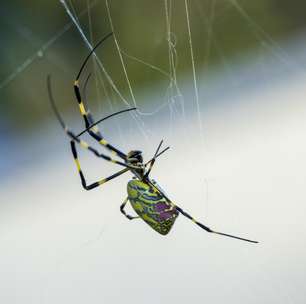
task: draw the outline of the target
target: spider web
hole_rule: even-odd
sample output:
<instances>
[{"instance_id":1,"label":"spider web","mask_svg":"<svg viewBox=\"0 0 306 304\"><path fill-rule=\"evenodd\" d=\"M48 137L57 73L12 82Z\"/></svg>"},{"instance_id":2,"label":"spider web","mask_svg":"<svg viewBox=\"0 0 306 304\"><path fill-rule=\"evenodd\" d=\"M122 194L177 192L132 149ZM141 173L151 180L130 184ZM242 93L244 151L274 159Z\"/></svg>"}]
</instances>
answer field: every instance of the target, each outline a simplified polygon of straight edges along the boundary
<instances>
[{"instance_id":1,"label":"spider web","mask_svg":"<svg viewBox=\"0 0 306 304\"><path fill-rule=\"evenodd\" d=\"M165 24L161 39L167 47L167 65L160 66L132 54L123 47L123 43L119 38L120 27L114 18L116 11L112 2L108 0L102 2L86 0L86 7L80 10L73 0L58 0L58 5L62 7L63 12L69 17L70 21L46 41L30 56L15 68L13 72L0 81L0 90L3 90L34 64L63 37L70 34L70 30L76 29L85 45L90 51L94 44L94 27L95 23L92 12L99 3L105 5L110 29L114 34L115 49L114 60L118 60L129 93L127 98L105 66L103 60L94 54L93 63L93 79L95 86L97 104L102 112L106 103L110 111L114 112L120 103L119 108L137 106L137 112L129 114L141 137L140 141L145 141L151 147L150 138L155 131L150 127L148 117L157 120L162 115L169 117L167 124L170 134L175 134L177 122L181 120L187 129L190 112L196 116L192 123L197 126L198 131L196 135L200 139L197 144L200 150L204 153L205 141L205 121L203 117L206 101L199 87L199 83L206 83L202 68L198 64L201 60L205 62L205 66L209 65L213 53L218 53L220 64L230 76L232 67L230 66L228 56L219 44L217 35L215 31L215 25L221 19L217 0L207 1L211 4L204 7L203 2L198 0L194 1L184 0L179 2L172 0L164 0L160 2L160 8L162 12L160 22ZM237 14L243 19L251 35L257 40L263 49L271 53L282 65L291 66L301 69L279 44L258 24L251 18L237 0L223 0L224 5L236 10ZM133 77L126 60L132 61L155 73L159 73L166 80L166 84L162 88L161 98L151 103L149 111L138 98L137 89L134 84ZM190 68L193 91L192 98L186 102L184 83L185 78L180 75L179 65L182 54L178 52L178 44L182 43L182 37L179 33L184 30L188 39L184 40L185 52ZM200 54L195 29L195 18L203 27L203 32L206 43ZM175 20L179 3L181 7L181 23L180 28ZM121 123L116 125L121 142L125 142ZM234 74L231 81L236 82ZM84 29L86 26L89 30L87 33ZM187 130L183 136L188 137Z\"/></svg>"},{"instance_id":2,"label":"spider web","mask_svg":"<svg viewBox=\"0 0 306 304\"><path fill-rule=\"evenodd\" d=\"M169 72L167 72L158 67L143 60L128 54L127 52L122 49L116 35L116 29L114 26L110 5L108 0L105 0L110 27L113 35L118 55L130 95L131 101L129 102L121 93L98 57L94 54L99 69L98 71L96 65L94 72L96 76L101 71L119 99L128 107L137 107L137 111L136 114L130 113L140 131L148 143L149 143L150 130L145 125L142 116L151 116L156 114L165 108L169 108L171 120L171 126L175 118L177 105L176 106L177 99L179 97L181 114L185 117L184 108L184 99L177 82L177 77L176 66L177 56L174 41L175 37L171 31L171 11L172 1L164 0L167 37L169 57ZM167 95L167 99L163 104L159 105L151 112L145 112L140 110L134 94L130 79L123 56L136 61L164 75L169 79L169 83L166 95ZM89 49L92 50L93 46L89 41L84 32L79 22L72 4L70 0L70 7L65 0L59 0L66 12L79 32L81 37ZM196 83L196 79L191 37L190 40L190 49L192 62L197 104L199 110L199 103ZM190 27L187 1L185 1L187 23L190 35ZM92 32L91 28L90 9L88 9L89 23L90 32ZM104 79L101 75L97 76L101 79ZM103 82L103 86L105 89L105 85ZM112 103L111 104L111 108L113 108Z\"/></svg>"},{"instance_id":3,"label":"spider web","mask_svg":"<svg viewBox=\"0 0 306 304\"><path fill-rule=\"evenodd\" d=\"M118 29L113 21L113 13L110 1L104 0L107 11L110 27L114 34L115 45L117 50L118 58L121 64L123 73L130 93L130 98L124 97L122 93L113 80L99 58L95 56L94 67L94 71L96 87L106 85L105 81L110 84L116 95L125 106L136 106L139 104L135 96L134 91L127 67L126 68L125 58L133 60L151 69L160 73L168 79L168 87L165 91L165 99L153 106L156 108L151 111L144 111L139 107L138 112L130 114L144 137L148 140L150 129L144 122L143 116L150 116L166 110L170 112L170 123L180 115L186 120L184 95L180 86L177 74L178 55L176 46L177 40L177 31L172 21L177 2L170 0L163 0L164 19L165 25L164 37L168 47L168 69L158 67L130 54L123 49L117 36ZM182 19L188 38L186 42L186 53L189 52L194 92L194 99L192 102L195 106L195 110L197 117L197 122L201 138L203 134L203 123L201 117L201 96L199 95L198 82L199 75L197 69L197 63L199 59L195 54L193 32L191 21L195 17L191 14L191 10L197 9L203 16L195 16L203 22L206 42L205 60L209 63L211 52L217 50L223 58L226 67L227 61L222 49L218 48L218 42L215 37L214 30L214 25L216 14L216 0L211 0L210 8L205 11L201 2L197 0L193 1L183 0L185 15ZM91 12L99 2L87 0L87 7L81 11L77 9L72 0L67 1L63 0L58 0L69 17L71 21L64 26L22 63L18 65L14 71L6 77L0 81L0 90L4 89L22 73L42 57L45 52L49 49L70 30L74 27L77 28L81 38L90 50L93 44L93 25L94 21L91 16ZM283 65L293 65L294 63L290 57L248 14L236 0L225 0L223 4L230 4L245 21L255 39L259 40L262 47L273 53ZM79 19L87 15L88 17L88 26L90 33L88 38ZM113 103L107 97L110 107L113 107ZM106 89L104 94L108 94Z\"/></svg>"},{"instance_id":4,"label":"spider web","mask_svg":"<svg viewBox=\"0 0 306 304\"><path fill-rule=\"evenodd\" d=\"M123 104L129 107L133 106L138 108L137 112L130 114L135 122L138 129L148 144L150 143L150 137L153 132L145 122L145 117L157 115L162 111L168 111L170 116L169 125L169 129L172 134L175 132L176 121L181 117L185 126L187 119L185 107L186 105L184 94L179 81L177 66L179 60L176 46L177 42L176 30L173 25L173 19L175 1L171 0L164 0L164 8L165 36L168 47L168 69L165 70L134 56L128 54L128 52L122 49L120 42L117 36L117 29L112 16L112 7L109 0L105 0L108 18L111 30L114 34L113 36L119 60L129 92L129 98L125 98L116 85L98 57L95 55L95 74L101 81L104 88L103 76L115 92L115 98L119 98ZM154 105L155 109L149 113L142 110L136 98L127 66L125 60L127 58L133 60L149 68L158 72L167 77L168 83L165 95L165 100L158 104ZM192 2L188 0L184 0L184 24L187 33L186 50L189 54L191 70L191 80L193 88L193 100L188 102L194 104L195 119L198 129L198 149L201 155L205 155L205 133L202 119L201 98L198 86L198 74L193 39L193 34L191 20L190 7L194 5L201 9L200 1ZM227 2L237 11L244 20L257 40L281 62L286 65L290 65L294 64L291 59L281 47L253 20L236 0L228 0ZM216 11L216 0L211 0L210 11L205 13L201 20L205 23L207 41L205 53L205 60L209 65L210 55L214 46L218 49L218 44L214 36L213 27L215 21ZM85 34L76 12L71 1L69 6L65 0L59 0L72 22L79 32L81 37L90 51L93 46ZM206 206L208 202L208 182L204 175L203 179L204 191L206 195ZM91 34L90 4L88 1L88 21ZM221 49L219 47L219 51L222 55L226 66L226 58ZM109 95L110 106L113 108L113 102ZM123 138L122 131L119 129L120 137ZM99 83L97 80L96 89L98 90ZM204 212L207 216L207 205Z\"/></svg>"}]
</instances>

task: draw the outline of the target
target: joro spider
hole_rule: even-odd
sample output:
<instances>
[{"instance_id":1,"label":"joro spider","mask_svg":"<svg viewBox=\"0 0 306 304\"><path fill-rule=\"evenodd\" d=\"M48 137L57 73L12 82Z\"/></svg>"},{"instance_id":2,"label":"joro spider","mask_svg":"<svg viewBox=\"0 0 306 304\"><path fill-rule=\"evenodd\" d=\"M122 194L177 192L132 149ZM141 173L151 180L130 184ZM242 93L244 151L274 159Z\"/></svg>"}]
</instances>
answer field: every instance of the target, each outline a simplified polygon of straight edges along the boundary
<instances>
[{"instance_id":1,"label":"joro spider","mask_svg":"<svg viewBox=\"0 0 306 304\"><path fill-rule=\"evenodd\" d=\"M82 185L85 190L91 190L102 185L111 180L129 171L133 174L133 179L128 182L127 187L127 191L128 195L120 207L120 211L130 220L140 218L160 234L164 235L168 234L179 214L185 216L207 232L237 239L253 243L259 242L220 232L215 231L196 220L181 208L173 203L157 183L149 176L157 157L166 151L169 147L160 152L163 141L161 141L152 159L145 163L143 161L142 152L138 150L132 150L126 154L106 141L104 137L101 133L97 125L101 122L116 115L129 111L135 110L137 108L131 108L114 113L95 122L92 115L87 108L82 100L79 84L80 77L90 57L101 44L112 35L112 32L103 38L92 50L86 58L82 65L74 83L74 90L76 99L82 116L84 120L86 129L77 135L66 126L55 104L51 89L51 81L49 75L47 79L47 84L50 102L54 112L59 122L70 139L71 148L77 169L79 173ZM89 151L98 157L121 166L125 168L109 176L91 184L87 184L78 159L76 144ZM108 150L113 155L121 158L121 162L97 150L84 141L78 138L86 132L102 146ZM132 216L126 213L124 209L129 200L134 210L138 216Z\"/></svg>"}]
</instances>

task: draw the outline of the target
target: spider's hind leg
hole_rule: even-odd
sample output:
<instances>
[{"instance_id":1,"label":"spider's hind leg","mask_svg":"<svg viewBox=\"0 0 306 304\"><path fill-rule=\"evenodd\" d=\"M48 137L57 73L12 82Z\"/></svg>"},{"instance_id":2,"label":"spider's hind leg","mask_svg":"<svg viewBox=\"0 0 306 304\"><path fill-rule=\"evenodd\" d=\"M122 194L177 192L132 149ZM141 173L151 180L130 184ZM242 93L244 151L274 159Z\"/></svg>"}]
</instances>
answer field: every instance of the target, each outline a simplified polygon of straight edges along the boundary
<instances>
[{"instance_id":1,"label":"spider's hind leg","mask_svg":"<svg viewBox=\"0 0 306 304\"><path fill-rule=\"evenodd\" d=\"M213 230L201 223L196 220L181 208L176 205L175 208L181 214L189 219L197 225L206 231L210 233L218 234L224 236L240 240L253 243L257 243L259 242L248 239L240 237L225 233L221 232L218 232Z\"/></svg>"},{"instance_id":2,"label":"spider's hind leg","mask_svg":"<svg viewBox=\"0 0 306 304\"><path fill-rule=\"evenodd\" d=\"M128 201L128 196L124 201L120 207L120 210L122 214L130 220L131 220L139 218L139 216L132 216L126 213L124 209Z\"/></svg>"}]
</instances>

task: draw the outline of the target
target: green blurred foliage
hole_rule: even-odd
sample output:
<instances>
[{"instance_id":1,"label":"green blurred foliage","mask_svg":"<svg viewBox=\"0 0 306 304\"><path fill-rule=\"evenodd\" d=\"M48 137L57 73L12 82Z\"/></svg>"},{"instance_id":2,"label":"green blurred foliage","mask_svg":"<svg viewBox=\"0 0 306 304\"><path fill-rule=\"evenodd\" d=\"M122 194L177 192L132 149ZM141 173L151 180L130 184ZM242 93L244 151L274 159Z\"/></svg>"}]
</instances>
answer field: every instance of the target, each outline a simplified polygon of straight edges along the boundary
<instances>
[{"instance_id":1,"label":"green blurred foliage","mask_svg":"<svg viewBox=\"0 0 306 304\"><path fill-rule=\"evenodd\" d=\"M46 89L46 75L50 73L53 77L54 93L61 109L67 108L72 114L77 111L73 97L72 82L88 51L76 28L72 26L45 49L38 53L45 44L71 22L59 1L41 1L35 0L21 1L13 0L1 5L0 29L1 33L1 60L0 83L4 82L12 73L17 72L15 77L1 88L2 104L1 116L10 125L25 129L43 122L43 118L50 114ZM220 64L222 60L262 46L262 42L278 41L303 30L306 24L305 12L306 3L300 1L278 0L258 0L254 1L244 0L188 0L192 39L195 56L195 62L198 70ZM123 51L135 57L169 72L169 64L165 9L165 1L139 0L109 0L112 18L118 40ZM171 30L177 56L177 75L184 75L191 71L191 64L185 6L184 0L167 0L172 6L167 8L171 14ZM68 1L87 35L94 43L111 30L104 0L98 1L91 10L87 10L89 1ZM165 91L169 80L162 74L136 61L124 56L131 83L136 95L146 86L151 86L158 82L165 84ZM130 100L128 89L114 42L110 40L97 52L122 94ZM94 100L98 98L107 105L107 96L114 95L107 85L106 92L101 88L95 88L95 80L92 76L88 90L88 98ZM87 73L94 70L92 60L88 67ZM30 62L28 66L19 72L21 65Z\"/></svg>"}]
</instances>

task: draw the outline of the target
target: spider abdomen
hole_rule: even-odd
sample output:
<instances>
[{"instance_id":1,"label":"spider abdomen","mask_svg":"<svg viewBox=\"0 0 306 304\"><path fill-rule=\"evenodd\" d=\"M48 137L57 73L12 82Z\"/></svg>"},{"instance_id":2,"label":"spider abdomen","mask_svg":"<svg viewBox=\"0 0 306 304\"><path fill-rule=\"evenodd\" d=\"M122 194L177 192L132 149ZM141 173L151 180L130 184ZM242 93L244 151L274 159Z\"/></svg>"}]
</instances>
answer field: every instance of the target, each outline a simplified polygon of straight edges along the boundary
<instances>
[{"instance_id":1,"label":"spider abdomen","mask_svg":"<svg viewBox=\"0 0 306 304\"><path fill-rule=\"evenodd\" d=\"M178 212L173 204L169 203L163 195L156 188L151 185L146 183L139 180L134 179L129 181L127 187L128 197L131 204L136 213L149 225L156 231L163 235L168 234L172 227L178 215Z\"/></svg>"}]
</instances>

